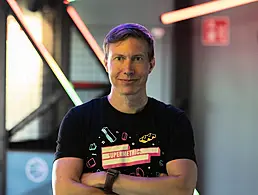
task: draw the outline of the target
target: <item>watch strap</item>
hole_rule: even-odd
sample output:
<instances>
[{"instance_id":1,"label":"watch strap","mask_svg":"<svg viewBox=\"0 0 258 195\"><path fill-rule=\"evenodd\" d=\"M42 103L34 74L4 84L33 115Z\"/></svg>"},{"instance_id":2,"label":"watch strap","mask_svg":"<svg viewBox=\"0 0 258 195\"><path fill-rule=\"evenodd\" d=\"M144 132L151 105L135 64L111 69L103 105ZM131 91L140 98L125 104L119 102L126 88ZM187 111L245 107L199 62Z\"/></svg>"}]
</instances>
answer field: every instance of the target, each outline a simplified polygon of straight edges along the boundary
<instances>
[{"instance_id":1,"label":"watch strap","mask_svg":"<svg viewBox=\"0 0 258 195\"><path fill-rule=\"evenodd\" d=\"M119 174L119 172L118 171L113 169L109 169L106 174L106 178L104 186L104 192L107 194L112 193L113 189L113 185Z\"/></svg>"}]
</instances>

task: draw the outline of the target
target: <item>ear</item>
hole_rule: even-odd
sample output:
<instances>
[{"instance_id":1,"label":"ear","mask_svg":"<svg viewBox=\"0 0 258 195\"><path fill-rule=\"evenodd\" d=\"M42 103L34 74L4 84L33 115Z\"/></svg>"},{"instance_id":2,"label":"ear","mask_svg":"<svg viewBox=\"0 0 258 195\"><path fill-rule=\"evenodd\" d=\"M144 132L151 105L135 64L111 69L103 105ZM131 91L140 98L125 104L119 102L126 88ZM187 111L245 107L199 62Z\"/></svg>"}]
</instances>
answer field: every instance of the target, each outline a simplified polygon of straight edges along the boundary
<instances>
[{"instance_id":1,"label":"ear","mask_svg":"<svg viewBox=\"0 0 258 195\"><path fill-rule=\"evenodd\" d=\"M103 65L107 73L108 73L108 63L106 58L105 57Z\"/></svg>"},{"instance_id":2,"label":"ear","mask_svg":"<svg viewBox=\"0 0 258 195\"><path fill-rule=\"evenodd\" d=\"M151 73L155 66L155 58L154 58L150 61L150 65L149 74Z\"/></svg>"}]
</instances>

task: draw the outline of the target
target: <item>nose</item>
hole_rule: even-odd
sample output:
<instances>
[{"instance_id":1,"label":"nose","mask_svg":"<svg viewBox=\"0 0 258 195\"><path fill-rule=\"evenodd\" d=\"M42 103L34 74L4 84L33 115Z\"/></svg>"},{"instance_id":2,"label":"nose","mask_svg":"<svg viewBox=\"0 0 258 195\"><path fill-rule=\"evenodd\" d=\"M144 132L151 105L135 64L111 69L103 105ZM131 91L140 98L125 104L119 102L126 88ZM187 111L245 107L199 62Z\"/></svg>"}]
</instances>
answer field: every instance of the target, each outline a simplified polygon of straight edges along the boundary
<instances>
[{"instance_id":1,"label":"nose","mask_svg":"<svg viewBox=\"0 0 258 195\"><path fill-rule=\"evenodd\" d=\"M130 60L126 60L126 62L124 64L124 74L128 76L128 77L133 75L134 74L134 70L132 61Z\"/></svg>"},{"instance_id":2,"label":"nose","mask_svg":"<svg viewBox=\"0 0 258 195\"><path fill-rule=\"evenodd\" d=\"M129 77L133 76L134 72L132 71L127 71L129 72L124 72L124 74L128 77Z\"/></svg>"}]
</instances>

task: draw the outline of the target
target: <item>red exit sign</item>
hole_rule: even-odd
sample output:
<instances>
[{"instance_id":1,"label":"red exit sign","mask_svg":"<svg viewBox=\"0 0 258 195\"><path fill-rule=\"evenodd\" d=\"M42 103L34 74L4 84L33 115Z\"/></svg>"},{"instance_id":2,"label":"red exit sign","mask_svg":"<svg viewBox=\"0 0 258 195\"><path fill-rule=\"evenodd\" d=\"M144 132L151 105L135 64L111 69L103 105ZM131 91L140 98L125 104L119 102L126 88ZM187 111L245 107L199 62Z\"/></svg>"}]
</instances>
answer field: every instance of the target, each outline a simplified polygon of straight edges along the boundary
<instances>
[{"instance_id":1,"label":"red exit sign","mask_svg":"<svg viewBox=\"0 0 258 195\"><path fill-rule=\"evenodd\" d=\"M203 45L212 46L226 46L229 44L230 38L230 22L228 17L223 17L225 16L221 17L207 17L203 19L202 24L202 41Z\"/></svg>"}]
</instances>

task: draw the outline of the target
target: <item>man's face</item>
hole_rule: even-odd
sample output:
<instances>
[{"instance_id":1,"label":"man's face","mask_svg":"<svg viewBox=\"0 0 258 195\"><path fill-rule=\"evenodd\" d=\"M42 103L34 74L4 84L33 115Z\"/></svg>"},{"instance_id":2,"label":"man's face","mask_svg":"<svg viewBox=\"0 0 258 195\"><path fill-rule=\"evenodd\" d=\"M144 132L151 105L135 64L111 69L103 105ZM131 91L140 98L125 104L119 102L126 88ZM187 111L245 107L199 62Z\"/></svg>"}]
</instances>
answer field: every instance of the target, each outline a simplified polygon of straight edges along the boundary
<instances>
[{"instance_id":1,"label":"man's face","mask_svg":"<svg viewBox=\"0 0 258 195\"><path fill-rule=\"evenodd\" d=\"M150 61L148 57L148 50L147 43L143 40L138 39L134 38L129 38L125 40L120 42L110 44L108 51L109 51L107 59L105 62L105 68L109 75L109 78L112 85L113 90L117 93L124 95L132 95L147 89L146 88L146 84L148 76L152 70L155 65L155 60L153 59Z\"/></svg>"}]
</instances>

